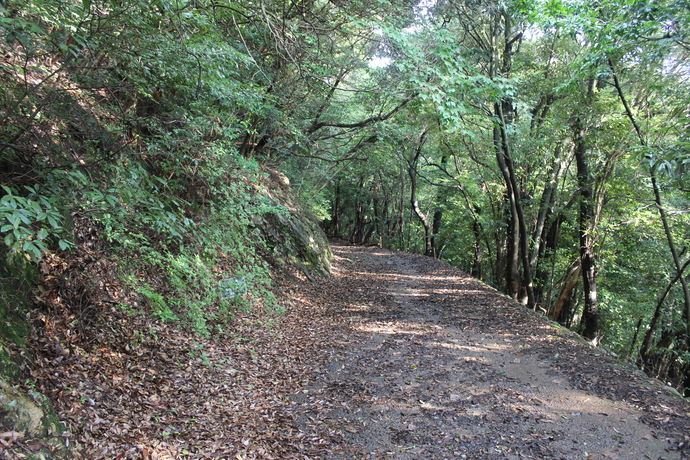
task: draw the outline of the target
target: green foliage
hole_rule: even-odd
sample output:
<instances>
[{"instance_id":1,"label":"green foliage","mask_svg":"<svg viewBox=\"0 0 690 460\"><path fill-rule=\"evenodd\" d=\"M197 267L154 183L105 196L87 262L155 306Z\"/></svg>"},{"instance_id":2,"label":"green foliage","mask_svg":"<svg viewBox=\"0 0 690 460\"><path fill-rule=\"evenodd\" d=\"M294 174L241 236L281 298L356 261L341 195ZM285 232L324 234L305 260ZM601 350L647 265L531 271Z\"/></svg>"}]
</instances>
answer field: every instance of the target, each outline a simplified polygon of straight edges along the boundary
<instances>
[{"instance_id":1,"label":"green foliage","mask_svg":"<svg viewBox=\"0 0 690 460\"><path fill-rule=\"evenodd\" d=\"M26 322L25 314L29 304L30 293L38 280L38 273L30 262L19 253L13 251L9 252L0 247L0 315L3 319L0 323L0 348L4 348L4 342L10 342L23 348L30 331L29 326Z\"/></svg>"},{"instance_id":2,"label":"green foliage","mask_svg":"<svg viewBox=\"0 0 690 460\"><path fill-rule=\"evenodd\" d=\"M4 236L4 242L10 249L24 251L35 259L40 259L44 253L50 250L49 244L51 240L63 251L75 246L68 235L65 220L66 213L77 212L89 215L94 222L101 225L106 239L124 247L135 247L148 231L167 242L180 241L195 228L194 222L182 214L181 200L162 194L161 189L165 182L137 165L123 168L107 168L105 173L112 171L112 176L99 185L88 178L85 172L80 170L58 171L48 176L46 186L25 187L27 195L22 197L15 188L3 186L5 194L0 201L0 217L4 221L0 231Z\"/></svg>"},{"instance_id":3,"label":"green foliage","mask_svg":"<svg viewBox=\"0 0 690 460\"><path fill-rule=\"evenodd\" d=\"M152 290L150 286L147 283L143 282L137 288L137 292L149 300L151 308L152 315L160 320L165 321L178 320L178 318L172 311L168 305L164 296Z\"/></svg>"},{"instance_id":4,"label":"green foliage","mask_svg":"<svg viewBox=\"0 0 690 460\"><path fill-rule=\"evenodd\" d=\"M61 179L66 182L65 190L73 196L73 202L80 203L76 211L88 214L94 221L102 226L105 239L125 247L135 247L145 234L153 232L157 238L166 243L179 243L196 228L195 222L183 215L185 201L164 192L166 180L152 174L140 165L134 164L122 167L106 167L104 172L107 176L100 185L90 180L83 171L75 170L62 173L60 178L56 177L56 182Z\"/></svg>"},{"instance_id":5,"label":"green foliage","mask_svg":"<svg viewBox=\"0 0 690 460\"><path fill-rule=\"evenodd\" d=\"M134 290L147 299L151 313L160 320L175 321L182 316L186 318L194 331L201 335L209 335L209 322L224 322L232 319L237 310L249 308L252 303L259 300L270 308L277 308L277 301L270 290L271 280L269 268L257 253L262 241L252 228L251 218L280 208L255 193L254 187L258 187L258 164L254 161L240 158L230 152L226 152L226 169L220 170L216 166L205 175L208 184L216 184L212 187L214 197L203 220L203 226L185 227L187 237L169 231L170 226L182 218L177 218L157 227L157 233L146 233L145 229L158 211L157 207L150 208L145 220L131 219L115 226L116 218L109 227L110 214L104 213L108 220L102 220L112 242L123 247L122 258L130 261L125 272L137 273L143 270L161 274L166 281L155 289L144 280L125 277ZM224 296L220 281L229 277L243 280L247 295ZM157 216L163 220L172 211L165 211ZM131 258L135 251L140 257ZM233 169L242 164L243 169Z\"/></svg>"},{"instance_id":6,"label":"green foliage","mask_svg":"<svg viewBox=\"0 0 690 460\"><path fill-rule=\"evenodd\" d=\"M292 122L278 106L283 95L273 92L278 65L266 42L272 32L260 21L238 21L238 14L254 15L255 5L229 9L206 4L176 4L168 2L62 2L46 0L26 4L11 0L0 5L1 35L8 47L8 65L0 80L0 93L7 108L1 115L0 159L3 190L0 205L0 230L4 243L18 254L25 253L37 260L49 251L69 249L85 242L71 236L71 216L94 227L102 243L117 252L124 282L139 295L150 314L163 322L185 319L198 334L209 334L209 324L230 320L236 311L260 302L275 311L280 310L271 289L270 269L261 257L263 243L252 221L267 212L285 213L285 209L259 194L260 165L251 155L257 136L270 130L274 139L293 137ZM224 299L218 281L229 278L243 279L247 294ZM272 5L262 5L262 13L275 14ZM299 41L308 39L309 33L298 33Z\"/></svg>"},{"instance_id":7,"label":"green foliage","mask_svg":"<svg viewBox=\"0 0 690 460\"><path fill-rule=\"evenodd\" d=\"M46 195L39 186L32 187L26 186L26 196L20 195L17 189L12 187L2 186L5 194L0 199L0 232L7 247L14 251L23 251L36 260L42 258L43 254L49 251L48 243L50 239L56 240L60 248L64 250L72 246L72 242L65 238L64 211L64 205L59 196L52 194Z\"/></svg>"}]
</instances>

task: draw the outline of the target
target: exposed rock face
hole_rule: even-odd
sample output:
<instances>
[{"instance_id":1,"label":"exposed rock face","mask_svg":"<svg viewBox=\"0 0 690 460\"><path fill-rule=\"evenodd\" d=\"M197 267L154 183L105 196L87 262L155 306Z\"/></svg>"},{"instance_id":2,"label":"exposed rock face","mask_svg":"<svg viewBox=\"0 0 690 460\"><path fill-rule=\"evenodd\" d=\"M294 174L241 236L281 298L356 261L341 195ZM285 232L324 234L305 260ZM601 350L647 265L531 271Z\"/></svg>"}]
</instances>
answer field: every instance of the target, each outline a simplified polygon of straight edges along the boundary
<instances>
[{"instance_id":1,"label":"exposed rock face","mask_svg":"<svg viewBox=\"0 0 690 460\"><path fill-rule=\"evenodd\" d=\"M50 403L45 396L37 392L26 393L10 386L7 382L0 378L0 423L4 427L10 427L14 431L31 436L44 436L51 432L60 432L65 429L56 422L54 415L50 415L52 408Z\"/></svg>"},{"instance_id":2,"label":"exposed rock face","mask_svg":"<svg viewBox=\"0 0 690 460\"><path fill-rule=\"evenodd\" d=\"M25 391L9 385L4 379L0 378L0 429L5 433L4 444L12 451L14 447L13 442L20 440L25 447L17 450L24 452L20 458L33 459L52 459L57 460L78 458L76 452L70 447L68 439L69 434L55 414L52 404L45 395L35 391Z\"/></svg>"},{"instance_id":3,"label":"exposed rock face","mask_svg":"<svg viewBox=\"0 0 690 460\"><path fill-rule=\"evenodd\" d=\"M272 169L265 169L268 176L262 181L265 188L261 193L285 207L288 212L272 212L255 218L254 223L264 234L270 247L273 248L279 258L294 265L304 272L309 278L329 276L333 257L328 240L315 217L311 212L303 207L295 198L290 187L289 179L281 173Z\"/></svg>"}]
</instances>

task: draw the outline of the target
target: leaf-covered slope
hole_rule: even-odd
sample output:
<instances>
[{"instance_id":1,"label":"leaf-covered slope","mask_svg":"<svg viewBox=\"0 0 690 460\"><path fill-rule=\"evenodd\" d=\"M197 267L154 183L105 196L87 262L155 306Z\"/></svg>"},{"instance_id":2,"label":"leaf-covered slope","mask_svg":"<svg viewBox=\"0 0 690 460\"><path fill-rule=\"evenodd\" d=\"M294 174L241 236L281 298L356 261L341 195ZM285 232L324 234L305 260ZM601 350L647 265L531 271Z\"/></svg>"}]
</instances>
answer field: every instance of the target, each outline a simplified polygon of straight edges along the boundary
<instances>
[{"instance_id":1,"label":"leaf-covered slope","mask_svg":"<svg viewBox=\"0 0 690 460\"><path fill-rule=\"evenodd\" d=\"M3 431L16 434L5 441L7 459L25 452L42 453L50 458L71 458L77 451L63 452L51 446L69 444L87 458L109 458L126 450L128 458L147 452L167 452L174 459L190 453L271 452L286 433L267 428L284 408L287 394L303 381L285 358L298 352L288 348L305 346L302 335L288 328L305 328L282 315L287 304L272 280L287 275L291 263L309 276L328 276L332 255L324 233L292 196L284 177L273 170L259 174L256 181L243 182L249 210L253 200L261 203L263 211L243 221L225 220L208 210L196 221L199 228L218 225L218 235L224 235L203 258L166 245L142 246L140 252L125 252L103 239L103 229L86 217L74 216L75 251L44 255L39 264L41 275L37 289L22 293L30 296L34 307L25 313L32 328L26 349L8 341L11 357L31 356L30 363L3 379L2 401L20 409L2 418ZM299 344L273 335L273 325L287 321L291 326L278 334L299 335ZM42 394L48 395L69 431L63 434L57 427L51 404ZM222 281L233 279L243 287L228 298ZM252 252L241 253L244 231L254 235ZM243 422L228 423L222 414L239 411L234 418ZM6 274L19 280L20 274L16 269ZM218 433L223 433L225 441L217 444ZM2 308L17 308L5 302ZM261 411L253 409L261 401Z\"/></svg>"}]
</instances>

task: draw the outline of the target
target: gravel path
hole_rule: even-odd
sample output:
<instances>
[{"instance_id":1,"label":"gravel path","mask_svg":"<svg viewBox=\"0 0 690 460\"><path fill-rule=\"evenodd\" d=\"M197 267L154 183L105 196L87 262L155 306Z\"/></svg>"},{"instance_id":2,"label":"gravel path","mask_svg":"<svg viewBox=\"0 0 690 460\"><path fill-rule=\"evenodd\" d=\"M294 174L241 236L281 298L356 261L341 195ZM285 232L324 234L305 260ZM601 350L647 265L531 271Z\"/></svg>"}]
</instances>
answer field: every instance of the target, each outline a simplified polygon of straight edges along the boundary
<instances>
[{"instance_id":1,"label":"gravel path","mask_svg":"<svg viewBox=\"0 0 690 460\"><path fill-rule=\"evenodd\" d=\"M291 397L290 411L309 448L301 452L307 459L581 459L690 459L690 405L664 386L602 352L576 340L574 335L515 304L500 293L440 261L381 249L334 245L335 260L334 277L303 288L303 296L327 308L328 314L314 320L331 322L308 385Z\"/></svg>"}]
</instances>

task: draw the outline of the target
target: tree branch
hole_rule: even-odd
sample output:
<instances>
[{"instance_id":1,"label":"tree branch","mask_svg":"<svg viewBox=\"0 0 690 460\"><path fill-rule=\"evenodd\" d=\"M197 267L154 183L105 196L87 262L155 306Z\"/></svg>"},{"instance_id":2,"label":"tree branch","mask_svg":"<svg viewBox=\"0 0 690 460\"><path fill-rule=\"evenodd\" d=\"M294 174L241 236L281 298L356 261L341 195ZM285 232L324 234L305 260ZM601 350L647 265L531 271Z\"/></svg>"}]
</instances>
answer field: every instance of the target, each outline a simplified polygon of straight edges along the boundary
<instances>
[{"instance_id":1,"label":"tree branch","mask_svg":"<svg viewBox=\"0 0 690 460\"><path fill-rule=\"evenodd\" d=\"M311 134L324 127L351 128L361 128L373 123L386 120L390 118L411 101L417 97L418 93L415 93L402 101L398 105L389 112L385 114L380 114L355 123L337 123L321 122L313 123L307 130L307 134Z\"/></svg>"}]
</instances>

